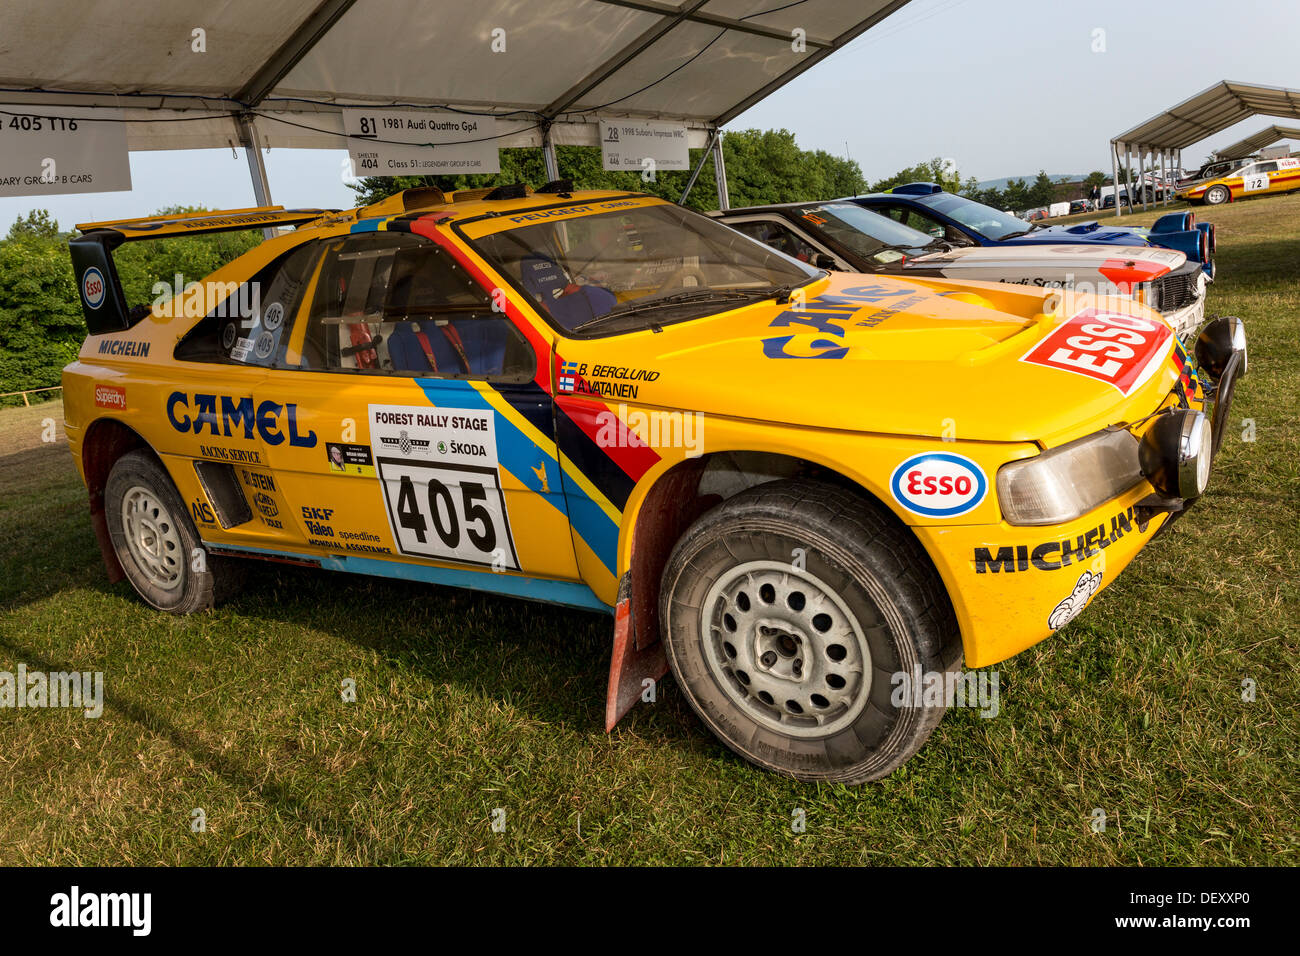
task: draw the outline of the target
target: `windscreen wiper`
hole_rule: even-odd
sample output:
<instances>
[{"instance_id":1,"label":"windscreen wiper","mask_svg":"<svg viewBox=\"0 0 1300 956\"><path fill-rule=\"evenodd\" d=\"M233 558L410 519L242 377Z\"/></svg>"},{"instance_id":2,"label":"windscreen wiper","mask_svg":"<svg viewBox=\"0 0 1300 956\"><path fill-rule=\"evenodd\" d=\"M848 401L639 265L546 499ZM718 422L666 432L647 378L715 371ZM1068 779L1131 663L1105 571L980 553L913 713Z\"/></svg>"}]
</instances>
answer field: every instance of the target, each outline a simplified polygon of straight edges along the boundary
<instances>
[{"instance_id":1,"label":"windscreen wiper","mask_svg":"<svg viewBox=\"0 0 1300 956\"><path fill-rule=\"evenodd\" d=\"M633 301L616 307L575 327L572 332L581 332L612 319L620 318L642 312L671 307L691 302L710 299L721 300L777 297L778 302L787 301L795 286L783 286L749 290L731 289L707 289L688 290L646 300Z\"/></svg>"}]
</instances>

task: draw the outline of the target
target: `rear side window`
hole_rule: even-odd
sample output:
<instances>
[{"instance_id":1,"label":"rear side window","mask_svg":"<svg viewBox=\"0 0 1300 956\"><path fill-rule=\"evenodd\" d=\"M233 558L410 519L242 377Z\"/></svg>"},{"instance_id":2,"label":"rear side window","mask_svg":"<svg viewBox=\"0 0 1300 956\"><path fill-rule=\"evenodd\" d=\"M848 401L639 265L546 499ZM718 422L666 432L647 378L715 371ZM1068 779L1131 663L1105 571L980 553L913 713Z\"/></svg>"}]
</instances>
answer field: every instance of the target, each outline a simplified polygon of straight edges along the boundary
<instances>
[{"instance_id":1,"label":"rear side window","mask_svg":"<svg viewBox=\"0 0 1300 956\"><path fill-rule=\"evenodd\" d=\"M318 252L317 242L306 242L274 261L244 283L205 283L207 297L220 299L203 319L179 343L174 354L177 360L243 364L269 368L282 366L283 346L288 340L311 266Z\"/></svg>"}]
</instances>

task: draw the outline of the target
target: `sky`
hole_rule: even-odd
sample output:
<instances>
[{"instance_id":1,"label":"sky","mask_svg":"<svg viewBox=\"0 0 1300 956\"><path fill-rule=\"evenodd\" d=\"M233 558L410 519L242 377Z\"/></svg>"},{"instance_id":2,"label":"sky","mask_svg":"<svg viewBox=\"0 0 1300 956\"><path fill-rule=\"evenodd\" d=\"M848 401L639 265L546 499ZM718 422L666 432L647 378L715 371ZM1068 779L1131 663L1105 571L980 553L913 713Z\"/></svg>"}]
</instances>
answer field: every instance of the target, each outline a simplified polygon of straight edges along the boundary
<instances>
[{"instance_id":1,"label":"sky","mask_svg":"<svg viewBox=\"0 0 1300 956\"><path fill-rule=\"evenodd\" d=\"M800 146L853 157L869 182L933 157L951 159L963 178L991 179L1037 173L1080 173L1109 169L1108 139L1221 80L1300 87L1300 0L1188 0L1151 4L1120 0L915 0L727 125L727 129L784 128L793 132ZM255 205L244 153L227 149L131 153L131 192L0 199L0 235L17 218L36 208L48 208L64 229L81 222L142 216L175 204L234 209ZM273 202L289 207L350 207L356 203L342 176L343 150L271 150L266 157ZM1273 123L1261 115L1217 134L1183 152L1186 166L1196 168L1212 148L1225 146Z\"/></svg>"}]
</instances>

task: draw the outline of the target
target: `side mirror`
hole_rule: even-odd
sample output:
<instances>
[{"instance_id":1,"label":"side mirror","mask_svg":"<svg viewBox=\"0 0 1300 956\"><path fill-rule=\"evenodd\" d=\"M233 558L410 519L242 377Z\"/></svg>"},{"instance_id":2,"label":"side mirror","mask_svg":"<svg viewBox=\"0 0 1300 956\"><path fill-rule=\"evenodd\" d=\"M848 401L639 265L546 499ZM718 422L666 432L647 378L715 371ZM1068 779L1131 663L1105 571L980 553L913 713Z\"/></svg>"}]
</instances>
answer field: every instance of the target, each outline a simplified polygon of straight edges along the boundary
<instances>
[{"instance_id":1,"label":"side mirror","mask_svg":"<svg viewBox=\"0 0 1300 956\"><path fill-rule=\"evenodd\" d=\"M838 263L834 257L825 253L816 253L813 258L812 263L816 268L828 270L834 270L838 269Z\"/></svg>"}]
</instances>

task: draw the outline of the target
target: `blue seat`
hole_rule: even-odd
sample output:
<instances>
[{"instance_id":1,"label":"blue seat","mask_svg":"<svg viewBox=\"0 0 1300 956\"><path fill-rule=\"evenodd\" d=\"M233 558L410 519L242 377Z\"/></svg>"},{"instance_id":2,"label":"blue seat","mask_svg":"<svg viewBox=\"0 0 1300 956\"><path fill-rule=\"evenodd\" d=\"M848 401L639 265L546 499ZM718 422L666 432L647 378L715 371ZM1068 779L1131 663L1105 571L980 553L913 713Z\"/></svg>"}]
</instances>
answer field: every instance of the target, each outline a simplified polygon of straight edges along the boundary
<instances>
[{"instance_id":1,"label":"blue seat","mask_svg":"<svg viewBox=\"0 0 1300 956\"><path fill-rule=\"evenodd\" d=\"M452 319L445 325L458 335L472 375L495 375L503 372L507 344L510 332L507 318ZM387 340L393 370L427 374L433 371L424 347L411 323L403 322L397 325ZM431 319L418 323L418 331L424 333L440 374L460 374L465 371L459 355L444 327Z\"/></svg>"},{"instance_id":2,"label":"blue seat","mask_svg":"<svg viewBox=\"0 0 1300 956\"><path fill-rule=\"evenodd\" d=\"M599 286L579 286L566 294L565 290L571 285L563 270L549 256L531 255L520 260L521 278L524 289L536 297L564 329L571 330L584 323L607 313L617 304L617 298L611 291Z\"/></svg>"}]
</instances>

